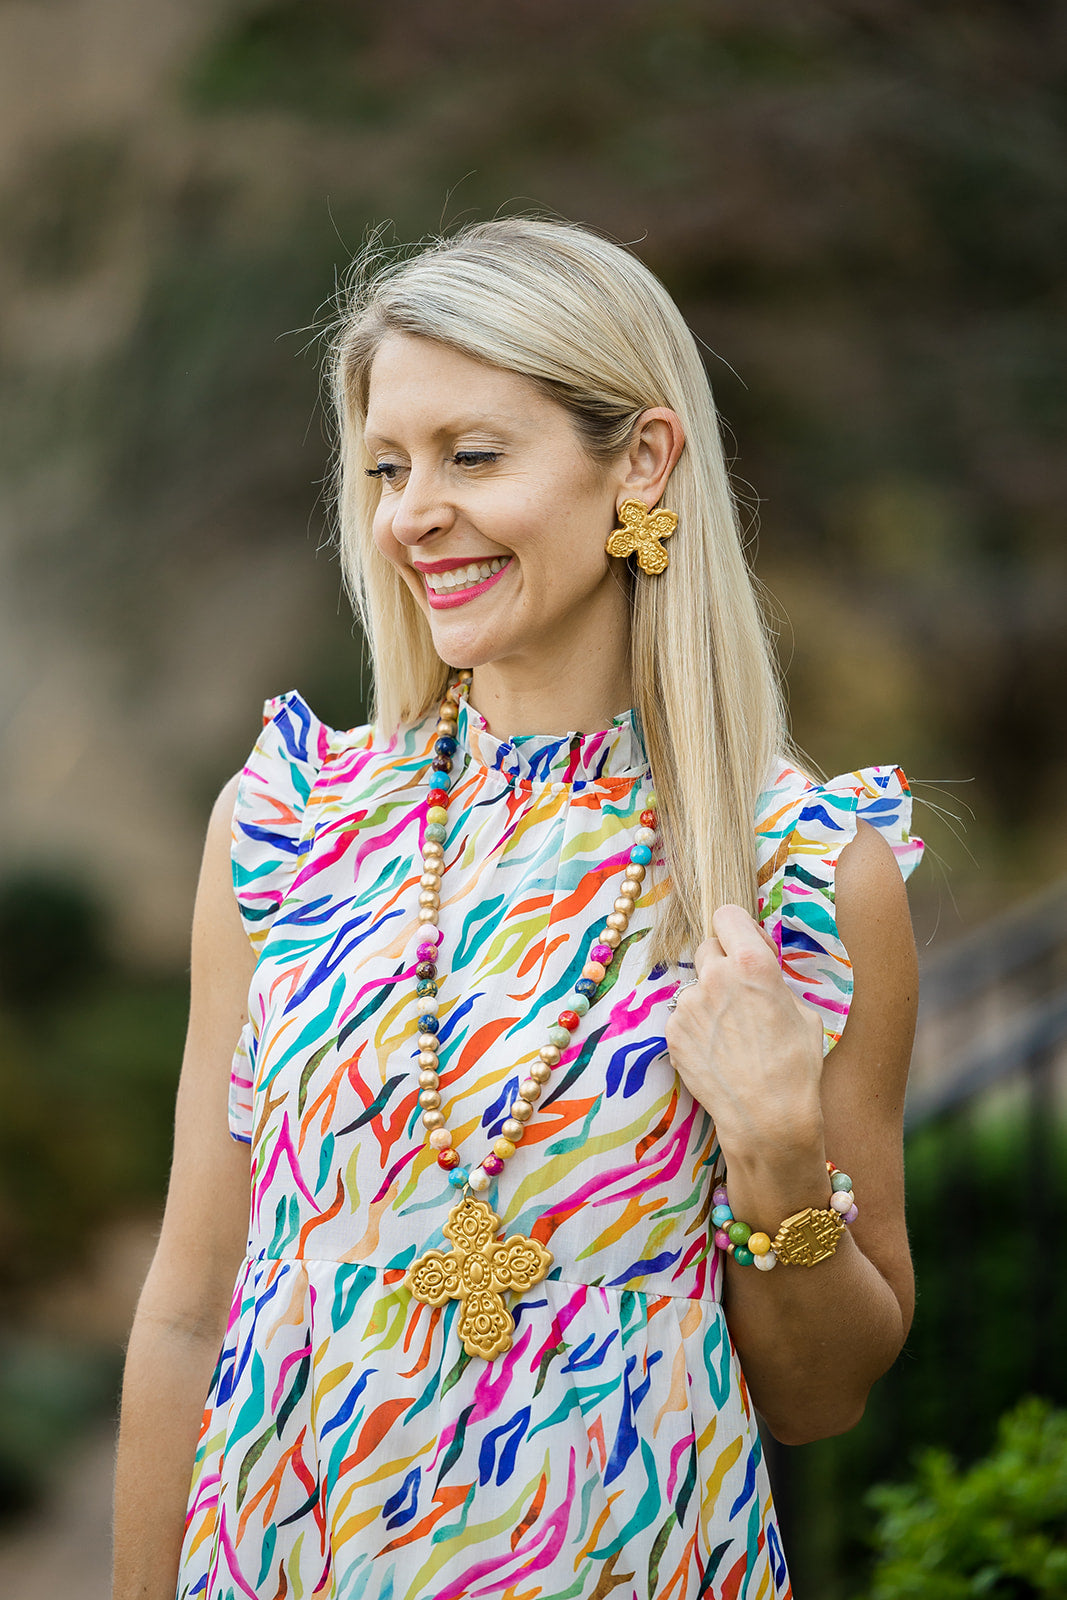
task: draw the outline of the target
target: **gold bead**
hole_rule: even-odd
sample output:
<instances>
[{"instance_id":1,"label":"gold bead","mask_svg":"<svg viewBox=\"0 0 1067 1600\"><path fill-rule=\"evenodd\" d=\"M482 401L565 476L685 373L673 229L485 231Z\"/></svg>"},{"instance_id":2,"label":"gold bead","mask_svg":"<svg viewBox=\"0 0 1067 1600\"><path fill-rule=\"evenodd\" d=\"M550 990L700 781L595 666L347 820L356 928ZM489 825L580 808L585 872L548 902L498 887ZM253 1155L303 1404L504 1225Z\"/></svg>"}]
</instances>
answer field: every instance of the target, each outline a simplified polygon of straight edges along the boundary
<instances>
[{"instance_id":1,"label":"gold bead","mask_svg":"<svg viewBox=\"0 0 1067 1600\"><path fill-rule=\"evenodd\" d=\"M621 932L625 932L627 928L629 919L627 915L619 912L612 912L606 919L607 927L611 929L615 929Z\"/></svg>"},{"instance_id":2,"label":"gold bead","mask_svg":"<svg viewBox=\"0 0 1067 1600\"><path fill-rule=\"evenodd\" d=\"M531 1075L521 1082L519 1092L523 1099L533 1104L540 1098L542 1091L540 1083Z\"/></svg>"},{"instance_id":3,"label":"gold bead","mask_svg":"<svg viewBox=\"0 0 1067 1600\"><path fill-rule=\"evenodd\" d=\"M494 1144L494 1153L501 1159L506 1160L515 1153L515 1145L513 1141L505 1137L499 1137Z\"/></svg>"},{"instance_id":4,"label":"gold bead","mask_svg":"<svg viewBox=\"0 0 1067 1600\"><path fill-rule=\"evenodd\" d=\"M420 891L419 902L420 906L432 907L436 907L440 905L440 895L436 890L425 888Z\"/></svg>"},{"instance_id":5,"label":"gold bead","mask_svg":"<svg viewBox=\"0 0 1067 1600\"><path fill-rule=\"evenodd\" d=\"M437 1034L423 1032L418 1035L417 1041L420 1052L432 1052L436 1062L436 1053L439 1048L439 1042Z\"/></svg>"},{"instance_id":6,"label":"gold bead","mask_svg":"<svg viewBox=\"0 0 1067 1600\"><path fill-rule=\"evenodd\" d=\"M630 862L627 866L626 873L627 878L632 879L640 883L643 879L645 875L646 869L644 865L640 863Z\"/></svg>"},{"instance_id":7,"label":"gold bead","mask_svg":"<svg viewBox=\"0 0 1067 1600\"><path fill-rule=\"evenodd\" d=\"M635 901L629 895L620 895L614 902L614 911L622 914L628 917L633 912L635 905Z\"/></svg>"},{"instance_id":8,"label":"gold bead","mask_svg":"<svg viewBox=\"0 0 1067 1600\"><path fill-rule=\"evenodd\" d=\"M421 906L418 915L418 921L422 924L436 924L438 915L438 911L437 907L431 906Z\"/></svg>"},{"instance_id":9,"label":"gold bead","mask_svg":"<svg viewBox=\"0 0 1067 1600\"><path fill-rule=\"evenodd\" d=\"M552 1075L552 1069L545 1062L538 1060L530 1069L530 1077L538 1083L542 1085L546 1084L550 1079Z\"/></svg>"},{"instance_id":10,"label":"gold bead","mask_svg":"<svg viewBox=\"0 0 1067 1600\"><path fill-rule=\"evenodd\" d=\"M437 1089L426 1088L421 1091L418 1098L420 1107L427 1111L437 1110L441 1103L441 1097Z\"/></svg>"},{"instance_id":11,"label":"gold bead","mask_svg":"<svg viewBox=\"0 0 1067 1600\"><path fill-rule=\"evenodd\" d=\"M523 1124L514 1118L510 1117L503 1122L501 1131L504 1138L514 1143L518 1143L523 1137L525 1130Z\"/></svg>"},{"instance_id":12,"label":"gold bead","mask_svg":"<svg viewBox=\"0 0 1067 1600\"><path fill-rule=\"evenodd\" d=\"M444 1126L445 1119L443 1115L439 1110L433 1109L423 1111L421 1119L423 1126L428 1130L439 1128Z\"/></svg>"},{"instance_id":13,"label":"gold bead","mask_svg":"<svg viewBox=\"0 0 1067 1600\"><path fill-rule=\"evenodd\" d=\"M534 1108L532 1104L520 1096L511 1106L511 1115L517 1120L523 1123L528 1122L532 1116Z\"/></svg>"},{"instance_id":14,"label":"gold bead","mask_svg":"<svg viewBox=\"0 0 1067 1600\"><path fill-rule=\"evenodd\" d=\"M622 935L616 928L611 927L607 927L598 934L598 940L613 949L617 948L621 941Z\"/></svg>"},{"instance_id":15,"label":"gold bead","mask_svg":"<svg viewBox=\"0 0 1067 1600\"><path fill-rule=\"evenodd\" d=\"M420 1064L423 1069L419 1072L418 1080L420 1089L438 1089L440 1082L439 1075L430 1063L436 1063L436 1057L429 1052L424 1052L427 1059L425 1062L420 1054Z\"/></svg>"},{"instance_id":16,"label":"gold bead","mask_svg":"<svg viewBox=\"0 0 1067 1600\"><path fill-rule=\"evenodd\" d=\"M549 1045L541 1048L538 1053L541 1061L550 1067L558 1066L561 1056L561 1052L557 1047Z\"/></svg>"},{"instance_id":17,"label":"gold bead","mask_svg":"<svg viewBox=\"0 0 1067 1600\"><path fill-rule=\"evenodd\" d=\"M627 879L621 884L621 895L635 902L640 898L642 890L639 881Z\"/></svg>"},{"instance_id":18,"label":"gold bead","mask_svg":"<svg viewBox=\"0 0 1067 1600\"><path fill-rule=\"evenodd\" d=\"M423 889L434 890L439 890L441 882L441 874L433 870L425 870L420 879L420 884Z\"/></svg>"},{"instance_id":19,"label":"gold bead","mask_svg":"<svg viewBox=\"0 0 1067 1600\"><path fill-rule=\"evenodd\" d=\"M431 858L443 859L444 851L442 844L438 841L434 840L429 840L424 843L423 850L423 856Z\"/></svg>"}]
</instances>

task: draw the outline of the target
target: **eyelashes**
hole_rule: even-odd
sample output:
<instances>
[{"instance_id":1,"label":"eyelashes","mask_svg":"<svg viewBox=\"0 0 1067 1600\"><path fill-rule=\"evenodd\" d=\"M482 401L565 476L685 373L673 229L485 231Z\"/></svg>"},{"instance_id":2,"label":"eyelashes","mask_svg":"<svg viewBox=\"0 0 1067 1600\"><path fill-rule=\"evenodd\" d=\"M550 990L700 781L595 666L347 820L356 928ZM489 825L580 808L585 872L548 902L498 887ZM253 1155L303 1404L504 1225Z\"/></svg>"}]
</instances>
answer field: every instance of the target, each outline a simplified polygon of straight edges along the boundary
<instances>
[{"instance_id":1,"label":"eyelashes","mask_svg":"<svg viewBox=\"0 0 1067 1600\"><path fill-rule=\"evenodd\" d=\"M497 461L502 453L498 451L483 451L463 450L455 453L449 460L457 465L470 468L491 464ZM380 462L376 467L365 469L365 474L380 481L392 482L402 469L399 464L390 462Z\"/></svg>"}]
</instances>

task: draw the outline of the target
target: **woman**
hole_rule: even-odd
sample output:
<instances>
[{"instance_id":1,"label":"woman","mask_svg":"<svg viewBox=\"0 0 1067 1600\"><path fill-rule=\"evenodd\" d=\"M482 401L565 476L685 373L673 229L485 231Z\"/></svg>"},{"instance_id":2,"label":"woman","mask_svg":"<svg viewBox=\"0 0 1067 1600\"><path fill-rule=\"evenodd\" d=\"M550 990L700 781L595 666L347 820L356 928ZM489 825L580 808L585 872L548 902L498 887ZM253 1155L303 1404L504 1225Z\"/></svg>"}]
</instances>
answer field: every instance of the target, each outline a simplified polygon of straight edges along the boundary
<instances>
[{"instance_id":1,"label":"woman","mask_svg":"<svg viewBox=\"0 0 1067 1600\"><path fill-rule=\"evenodd\" d=\"M737 531L711 396L695 344L670 297L633 255L581 228L515 218L470 228L359 285L334 345L342 557L373 651L378 715L369 728L327 730L295 693L271 702L249 765L221 794L209 830L194 927L192 1010L166 1219L130 1340L117 1480L116 1596L194 1596L554 1597L790 1594L753 1412L790 1444L849 1429L906 1335L913 1301L902 1197L901 1114L916 1002L915 956L903 880L918 858L903 773L879 766L816 785L791 756L772 660Z\"/></svg>"}]
</instances>

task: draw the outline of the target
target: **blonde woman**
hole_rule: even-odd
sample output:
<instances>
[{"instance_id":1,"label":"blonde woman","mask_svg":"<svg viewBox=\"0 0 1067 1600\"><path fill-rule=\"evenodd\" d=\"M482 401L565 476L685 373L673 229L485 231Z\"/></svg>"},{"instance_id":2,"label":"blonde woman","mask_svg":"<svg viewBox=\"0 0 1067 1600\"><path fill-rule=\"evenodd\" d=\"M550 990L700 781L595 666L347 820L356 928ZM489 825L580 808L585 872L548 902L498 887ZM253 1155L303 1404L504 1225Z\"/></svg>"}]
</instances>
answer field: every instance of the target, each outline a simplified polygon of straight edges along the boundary
<instances>
[{"instance_id":1,"label":"blonde woman","mask_svg":"<svg viewBox=\"0 0 1067 1600\"><path fill-rule=\"evenodd\" d=\"M130 1338L117 1479L115 1597L332 1596L349 1600L790 1594L756 1423L791 1444L849 1429L906 1335L913 1302L903 1211L901 1116L916 1002L915 954L903 880L919 857L904 774L882 765L817 784L795 759L731 499L712 398L694 341L665 289L629 251L575 226L516 218L468 228L359 282L333 348L344 568L374 655L375 722L346 732L325 728L296 692L271 701L250 762L219 798L208 835L194 928L192 1008L165 1225Z\"/></svg>"}]
</instances>

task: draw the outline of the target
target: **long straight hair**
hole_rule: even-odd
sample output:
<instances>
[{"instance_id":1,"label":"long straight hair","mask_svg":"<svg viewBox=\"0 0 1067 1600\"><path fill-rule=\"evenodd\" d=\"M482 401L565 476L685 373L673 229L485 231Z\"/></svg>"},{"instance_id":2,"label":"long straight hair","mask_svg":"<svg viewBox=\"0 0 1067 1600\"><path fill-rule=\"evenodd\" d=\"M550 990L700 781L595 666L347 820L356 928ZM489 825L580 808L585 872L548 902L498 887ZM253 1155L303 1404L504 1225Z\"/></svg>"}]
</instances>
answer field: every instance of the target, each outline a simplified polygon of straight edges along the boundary
<instances>
[{"instance_id":1,"label":"long straight hair","mask_svg":"<svg viewBox=\"0 0 1067 1600\"><path fill-rule=\"evenodd\" d=\"M354 266L331 348L329 375L338 419L337 490L339 538L345 581L369 643L373 667L375 721L387 729L425 717L444 692L452 668L437 656L427 622L402 578L372 542L371 527L380 487L364 471L372 463L363 440L371 363L383 336L394 331L433 339L480 361L525 376L566 409L591 457L600 463L618 459L644 409L666 405L680 416L687 439L663 500L679 516L666 573L652 577L635 567L630 585L633 701L652 773L672 891L658 902L648 960L673 962L708 936L714 910L727 901L757 911L753 809L776 757L794 755L771 638L744 550L711 389L695 340L666 289L632 252L581 226L519 216L471 225L399 259L383 262L372 246Z\"/></svg>"}]
</instances>

